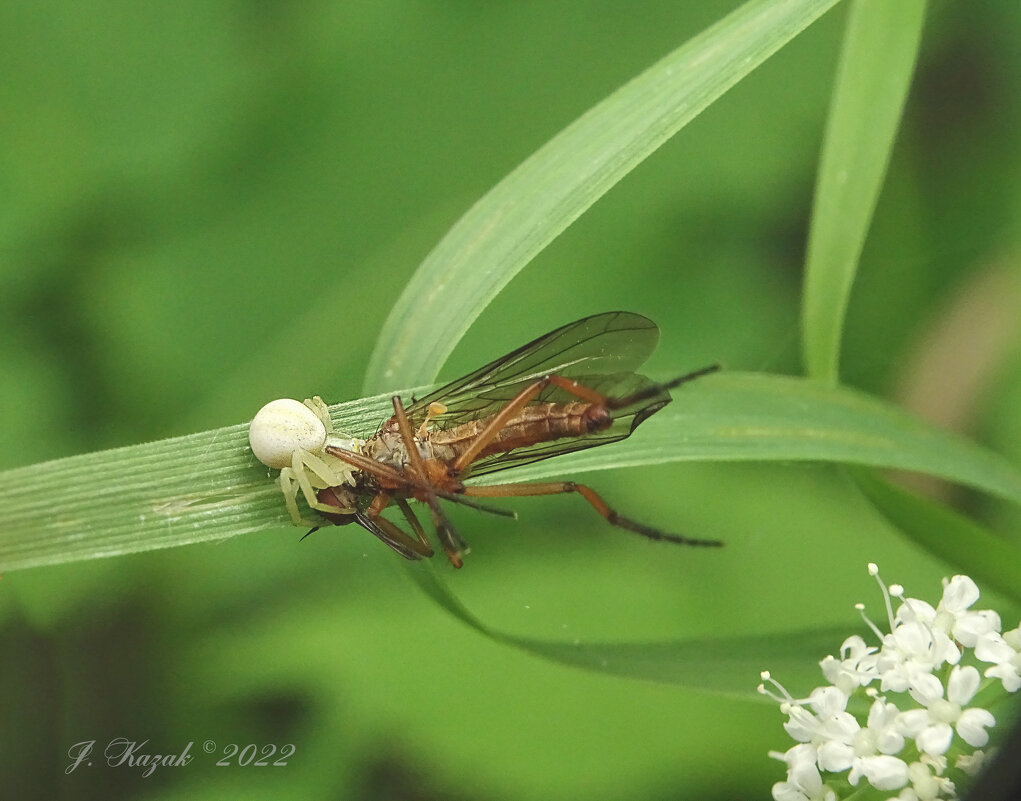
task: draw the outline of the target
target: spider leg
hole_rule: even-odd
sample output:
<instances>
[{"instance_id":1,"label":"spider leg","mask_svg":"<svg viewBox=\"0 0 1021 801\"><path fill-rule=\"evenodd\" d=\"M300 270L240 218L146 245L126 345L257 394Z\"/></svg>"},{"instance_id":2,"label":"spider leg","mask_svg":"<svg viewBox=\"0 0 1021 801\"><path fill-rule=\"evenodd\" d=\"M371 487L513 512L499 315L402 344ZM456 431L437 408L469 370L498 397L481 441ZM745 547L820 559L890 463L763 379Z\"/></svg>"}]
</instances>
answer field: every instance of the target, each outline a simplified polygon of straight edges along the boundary
<instances>
[{"instance_id":1,"label":"spider leg","mask_svg":"<svg viewBox=\"0 0 1021 801\"><path fill-rule=\"evenodd\" d=\"M327 406L320 396L317 395L310 399L307 399L302 403L313 412L324 425L327 435L331 435L335 433L331 417Z\"/></svg>"},{"instance_id":2,"label":"spider leg","mask_svg":"<svg viewBox=\"0 0 1021 801\"><path fill-rule=\"evenodd\" d=\"M300 488L299 483L294 471L292 467L285 467L280 470L279 483L281 491L284 496L286 507L294 525L314 525L311 521L306 520L302 517L297 505L296 499Z\"/></svg>"},{"instance_id":3,"label":"spider leg","mask_svg":"<svg viewBox=\"0 0 1021 801\"><path fill-rule=\"evenodd\" d=\"M301 525L304 521L297 514L296 493L292 485L296 483L311 510L326 513L353 513L354 509L347 510L319 500L310 473L323 487L338 486L348 483L348 477L331 468L322 458L302 449L295 449L292 455L292 463L290 468L282 468L281 473L281 488L284 493L288 509L295 523Z\"/></svg>"}]
</instances>

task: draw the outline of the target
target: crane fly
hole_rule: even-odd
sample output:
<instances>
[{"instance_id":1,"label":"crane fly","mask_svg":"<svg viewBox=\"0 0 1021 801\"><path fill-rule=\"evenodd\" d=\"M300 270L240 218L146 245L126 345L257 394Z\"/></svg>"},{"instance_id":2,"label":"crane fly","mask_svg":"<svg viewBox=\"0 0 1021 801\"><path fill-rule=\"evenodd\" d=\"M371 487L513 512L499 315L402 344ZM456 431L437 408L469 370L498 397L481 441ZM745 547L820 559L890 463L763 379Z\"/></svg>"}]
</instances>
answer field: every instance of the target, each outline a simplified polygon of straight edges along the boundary
<instances>
[{"instance_id":1,"label":"crane fly","mask_svg":"<svg viewBox=\"0 0 1021 801\"><path fill-rule=\"evenodd\" d=\"M406 559L430 558L434 551L407 500L414 499L427 505L441 546L453 566L460 567L468 548L441 508L440 500L453 501L498 514L515 515L486 505L476 499L577 493L611 524L651 539L685 545L720 546L721 542L669 534L618 514L590 487L571 481L466 485L466 479L627 438L642 422L670 402L669 390L719 369L718 364L697 370L665 383L656 383L635 372L654 350L660 332L654 322L636 313L612 312L587 317L557 329L406 406L398 395L392 398L394 413L371 438L347 444L324 444L323 453L350 467L352 483L321 487L315 492L316 508L326 520L339 525L357 522ZM411 528L413 537L382 515L384 508L396 504Z\"/></svg>"}]
</instances>

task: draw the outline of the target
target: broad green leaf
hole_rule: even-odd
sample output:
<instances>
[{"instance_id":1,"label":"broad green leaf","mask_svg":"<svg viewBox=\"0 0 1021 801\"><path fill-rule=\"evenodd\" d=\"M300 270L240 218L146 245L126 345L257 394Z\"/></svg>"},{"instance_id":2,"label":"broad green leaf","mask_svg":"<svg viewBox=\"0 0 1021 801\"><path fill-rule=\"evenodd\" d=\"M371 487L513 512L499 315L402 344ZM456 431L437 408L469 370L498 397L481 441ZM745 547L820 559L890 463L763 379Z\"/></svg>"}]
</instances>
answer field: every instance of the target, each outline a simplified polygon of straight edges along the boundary
<instances>
[{"instance_id":1,"label":"broad green leaf","mask_svg":"<svg viewBox=\"0 0 1021 801\"><path fill-rule=\"evenodd\" d=\"M396 385L432 382L442 364L479 313L520 270L627 173L728 90L835 4L836 0L751 0L620 88L554 137L485 195L456 224L419 267L396 302L376 344L364 385L369 393Z\"/></svg>"},{"instance_id":2,"label":"broad green leaf","mask_svg":"<svg viewBox=\"0 0 1021 801\"><path fill-rule=\"evenodd\" d=\"M854 0L848 23L821 156L809 236L804 293L802 300L803 356L808 375L833 382L837 380L841 337L846 309L859 260L884 177L916 59L925 9L925 0Z\"/></svg>"},{"instance_id":3,"label":"broad green leaf","mask_svg":"<svg viewBox=\"0 0 1021 801\"><path fill-rule=\"evenodd\" d=\"M242 424L184 437L68 458L0 473L0 570L110 556L217 539L289 525L281 497L269 470L256 461L247 445L247 425ZM674 461L793 460L829 461L912 470L933 474L1021 503L1021 474L994 453L917 421L895 407L867 395L805 379L749 374L727 374L707 377L676 391L674 403L645 422L628 441L533 464L500 476L499 480L520 480ZM331 407L339 429L366 437L393 411L388 394Z\"/></svg>"}]
</instances>

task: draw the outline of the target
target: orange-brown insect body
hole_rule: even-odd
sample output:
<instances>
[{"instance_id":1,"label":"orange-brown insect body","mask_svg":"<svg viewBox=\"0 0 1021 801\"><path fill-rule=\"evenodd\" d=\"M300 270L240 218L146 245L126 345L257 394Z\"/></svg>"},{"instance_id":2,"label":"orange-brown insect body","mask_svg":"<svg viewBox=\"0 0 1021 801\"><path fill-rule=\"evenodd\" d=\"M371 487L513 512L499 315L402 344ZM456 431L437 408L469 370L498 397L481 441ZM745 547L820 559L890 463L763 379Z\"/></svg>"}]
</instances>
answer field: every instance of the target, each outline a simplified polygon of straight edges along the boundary
<instances>
[{"instance_id":1,"label":"orange-brown insect body","mask_svg":"<svg viewBox=\"0 0 1021 801\"><path fill-rule=\"evenodd\" d=\"M554 403L546 402L527 406L503 426L491 442L477 454L478 458L509 452L515 449L569 437L577 437L607 428L613 423L611 415L604 405L585 402ZM489 415L451 428L424 432L424 436L416 436L415 441L424 462L429 483L449 493L461 492L463 488L462 480L469 471L455 474L453 465L489 425L495 415ZM411 461L400 435L396 420L391 418L383 426L378 434L364 444L366 455L403 470ZM393 493L406 488L406 484L379 479L379 485ZM413 498L421 493L411 492Z\"/></svg>"},{"instance_id":2,"label":"orange-brown insect body","mask_svg":"<svg viewBox=\"0 0 1021 801\"><path fill-rule=\"evenodd\" d=\"M433 550L406 499L413 498L428 505L442 548L454 566L460 568L467 547L439 506L440 499L462 503L496 514L506 514L474 499L577 493L611 524L652 539L690 545L714 546L721 543L669 534L617 514L592 488L569 481L509 484L465 485L465 479L570 452L624 439L643 421L670 402L669 390L719 369L714 365L657 385L635 371L653 349L659 332L649 319L626 312L612 312L586 318L564 326L439 389L405 407L399 396L392 397L394 413L356 452L328 446L326 452L354 467L357 484L349 494L372 502L357 508L329 489L319 491L319 502L355 510L322 513L325 519L342 525L352 518L408 560L431 557ZM410 537L380 514L392 503L398 504L414 535Z\"/></svg>"},{"instance_id":3,"label":"orange-brown insect body","mask_svg":"<svg viewBox=\"0 0 1021 801\"><path fill-rule=\"evenodd\" d=\"M518 448L568 437L578 437L608 427L613 420L604 406L584 402L564 403L539 403L525 407L522 412L508 422L479 454L479 458L499 453L506 453ZM449 429L430 432L428 438L432 458L450 462L455 461L489 425L494 416L490 415Z\"/></svg>"}]
</instances>

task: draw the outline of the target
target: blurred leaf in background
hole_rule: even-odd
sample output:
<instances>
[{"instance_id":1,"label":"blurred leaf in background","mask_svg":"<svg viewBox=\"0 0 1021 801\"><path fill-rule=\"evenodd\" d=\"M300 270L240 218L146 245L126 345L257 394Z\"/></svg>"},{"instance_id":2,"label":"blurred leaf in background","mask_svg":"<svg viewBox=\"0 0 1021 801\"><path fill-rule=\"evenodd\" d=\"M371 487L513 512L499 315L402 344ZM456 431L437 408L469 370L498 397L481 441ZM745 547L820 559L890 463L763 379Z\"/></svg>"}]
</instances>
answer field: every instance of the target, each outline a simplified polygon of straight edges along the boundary
<instances>
[{"instance_id":1,"label":"blurred leaf in background","mask_svg":"<svg viewBox=\"0 0 1021 801\"><path fill-rule=\"evenodd\" d=\"M0 468L241 422L273 396L356 398L379 329L417 264L468 206L558 130L639 71L731 10L735 3L599 2L576 4L180 2L170 7L55 0L0 8L0 169L6 201L0 212ZM778 713L768 705L591 674L542 661L482 638L423 597L385 547L347 528L321 532L298 545L296 529L208 545L15 573L1 581L4 785L13 797L648 799L762 797L779 772L764 754L778 745ZM634 309L658 321L664 337L648 371L662 378L717 359L731 368L796 373L801 268L812 184L846 11L839 7L750 76L610 192L514 280L476 322L442 374L452 378L564 322L611 308ZM661 550L610 531L566 499L527 500L517 522L457 514L473 545L472 562L449 583L480 618L521 635L579 641L665 639L852 624L849 602L863 595L863 563L876 557L905 584L948 572L879 518L846 477L829 468L798 465L675 465L598 473L593 483L620 507L680 531L727 540L727 555ZM954 338L953 360L919 371L948 319L993 272L1002 283L965 321L1014 320L1018 294L1020 56L1013 42L1021 10L1003 2L974 11L938 3L928 21L914 87L847 316L841 373L850 384L901 398L943 398L948 365L983 363L992 340L996 357L964 391L963 427L1016 461L1021 455L1021 366L1016 329ZM144 779L128 768L65 771L72 744L146 738L163 753L193 742L194 763ZM219 768L202 743L297 745L282 769ZM1018 510L965 496L958 503L1001 532L1020 528Z\"/></svg>"}]
</instances>

